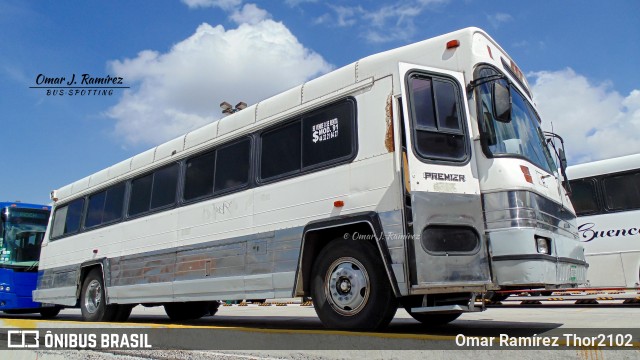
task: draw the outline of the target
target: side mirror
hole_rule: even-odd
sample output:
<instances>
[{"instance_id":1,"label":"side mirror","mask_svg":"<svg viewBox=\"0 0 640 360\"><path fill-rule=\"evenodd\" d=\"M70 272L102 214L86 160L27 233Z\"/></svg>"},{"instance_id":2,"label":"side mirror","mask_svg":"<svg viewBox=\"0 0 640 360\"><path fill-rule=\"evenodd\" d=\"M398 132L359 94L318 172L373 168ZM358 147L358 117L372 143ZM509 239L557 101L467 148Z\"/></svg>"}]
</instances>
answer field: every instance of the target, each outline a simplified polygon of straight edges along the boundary
<instances>
[{"instance_id":1,"label":"side mirror","mask_svg":"<svg viewBox=\"0 0 640 360\"><path fill-rule=\"evenodd\" d=\"M561 147L558 152L559 162L560 160L560 165L562 169L566 169L567 167L567 161L565 153L563 149Z\"/></svg>"},{"instance_id":2,"label":"side mirror","mask_svg":"<svg viewBox=\"0 0 640 360\"><path fill-rule=\"evenodd\" d=\"M507 123L511 121L511 112L512 108L511 103L511 99L509 86L504 84L502 81L494 81L492 87L493 109L493 114L495 119L499 121Z\"/></svg>"}]
</instances>

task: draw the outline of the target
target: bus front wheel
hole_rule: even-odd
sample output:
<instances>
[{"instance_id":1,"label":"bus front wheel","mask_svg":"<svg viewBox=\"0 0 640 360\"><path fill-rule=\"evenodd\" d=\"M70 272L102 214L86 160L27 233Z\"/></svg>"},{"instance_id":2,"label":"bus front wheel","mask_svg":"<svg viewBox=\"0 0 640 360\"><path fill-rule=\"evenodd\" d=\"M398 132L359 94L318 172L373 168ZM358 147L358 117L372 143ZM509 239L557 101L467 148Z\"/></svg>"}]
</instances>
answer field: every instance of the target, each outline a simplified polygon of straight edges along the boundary
<instances>
[{"instance_id":1,"label":"bus front wheel","mask_svg":"<svg viewBox=\"0 0 640 360\"><path fill-rule=\"evenodd\" d=\"M395 314L398 304L381 261L376 247L371 243L364 241L352 241L336 240L324 247L316 259L313 268L311 288L314 307L321 321L326 327L340 329L379 329L387 326Z\"/></svg>"},{"instance_id":2,"label":"bus front wheel","mask_svg":"<svg viewBox=\"0 0 640 360\"><path fill-rule=\"evenodd\" d=\"M103 281L101 272L99 268L92 269L84 280L81 292L81 301L80 301L82 316L85 321L102 322L112 321L117 313L118 307L117 305L107 305L106 300Z\"/></svg>"}]
</instances>

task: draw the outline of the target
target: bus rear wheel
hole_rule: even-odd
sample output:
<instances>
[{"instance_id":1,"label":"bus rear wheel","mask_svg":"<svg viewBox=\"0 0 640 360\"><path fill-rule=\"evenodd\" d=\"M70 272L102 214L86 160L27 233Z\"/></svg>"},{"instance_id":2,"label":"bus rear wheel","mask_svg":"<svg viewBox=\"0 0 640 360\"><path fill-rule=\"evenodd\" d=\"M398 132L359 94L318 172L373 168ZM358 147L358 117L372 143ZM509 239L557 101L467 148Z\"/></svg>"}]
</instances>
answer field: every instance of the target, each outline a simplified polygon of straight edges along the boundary
<instances>
[{"instance_id":1,"label":"bus rear wheel","mask_svg":"<svg viewBox=\"0 0 640 360\"><path fill-rule=\"evenodd\" d=\"M107 305L102 276L101 272L99 268L92 269L84 280L81 292L81 298L80 305L83 319L86 321L101 322L105 322L112 321L117 313L118 307L117 305Z\"/></svg>"},{"instance_id":2,"label":"bus rear wheel","mask_svg":"<svg viewBox=\"0 0 640 360\"><path fill-rule=\"evenodd\" d=\"M203 301L201 302L184 302L168 303L164 305L165 311L168 317L173 321L182 321L195 320L209 314L210 314L213 309L213 313L217 312L217 307L213 306L208 302Z\"/></svg>"},{"instance_id":3,"label":"bus rear wheel","mask_svg":"<svg viewBox=\"0 0 640 360\"><path fill-rule=\"evenodd\" d=\"M363 241L353 241L335 240L327 245L320 253L315 261L313 268L311 288L313 303L317 314L325 327L340 329L354 329L371 330L386 327L395 314L398 304L376 248L373 244Z\"/></svg>"}]
</instances>

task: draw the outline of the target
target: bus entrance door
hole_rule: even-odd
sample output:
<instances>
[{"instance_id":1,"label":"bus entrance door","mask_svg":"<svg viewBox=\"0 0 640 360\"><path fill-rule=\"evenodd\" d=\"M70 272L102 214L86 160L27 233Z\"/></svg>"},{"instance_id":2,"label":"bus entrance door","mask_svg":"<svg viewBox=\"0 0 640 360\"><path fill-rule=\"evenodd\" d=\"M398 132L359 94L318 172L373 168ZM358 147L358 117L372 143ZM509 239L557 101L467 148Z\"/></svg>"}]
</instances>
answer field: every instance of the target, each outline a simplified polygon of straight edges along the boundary
<instances>
[{"instance_id":1,"label":"bus entrance door","mask_svg":"<svg viewBox=\"0 0 640 360\"><path fill-rule=\"evenodd\" d=\"M407 217L409 249L413 250L414 266L409 267L413 293L423 293L425 289L443 288L442 292L481 291L491 280L486 242L483 237L484 224L477 168L474 159L470 134L469 114L465 99L462 73L400 63L404 136L403 162L405 181L405 213Z\"/></svg>"}]
</instances>

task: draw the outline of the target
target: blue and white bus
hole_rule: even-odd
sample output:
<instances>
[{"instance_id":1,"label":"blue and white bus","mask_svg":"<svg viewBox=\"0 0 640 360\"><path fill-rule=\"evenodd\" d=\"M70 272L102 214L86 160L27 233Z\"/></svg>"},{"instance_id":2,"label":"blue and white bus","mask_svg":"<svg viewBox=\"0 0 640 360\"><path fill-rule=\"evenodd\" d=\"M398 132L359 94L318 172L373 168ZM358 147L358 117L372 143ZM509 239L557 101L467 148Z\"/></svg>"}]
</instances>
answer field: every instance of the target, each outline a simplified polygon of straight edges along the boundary
<instances>
[{"instance_id":1,"label":"blue and white bus","mask_svg":"<svg viewBox=\"0 0 640 360\"><path fill-rule=\"evenodd\" d=\"M46 318L56 317L61 308L56 306L45 306L32 300L32 291L36 288L41 244L50 214L50 206L14 202L0 202L0 311L10 314L27 313L39 313Z\"/></svg>"}]
</instances>

